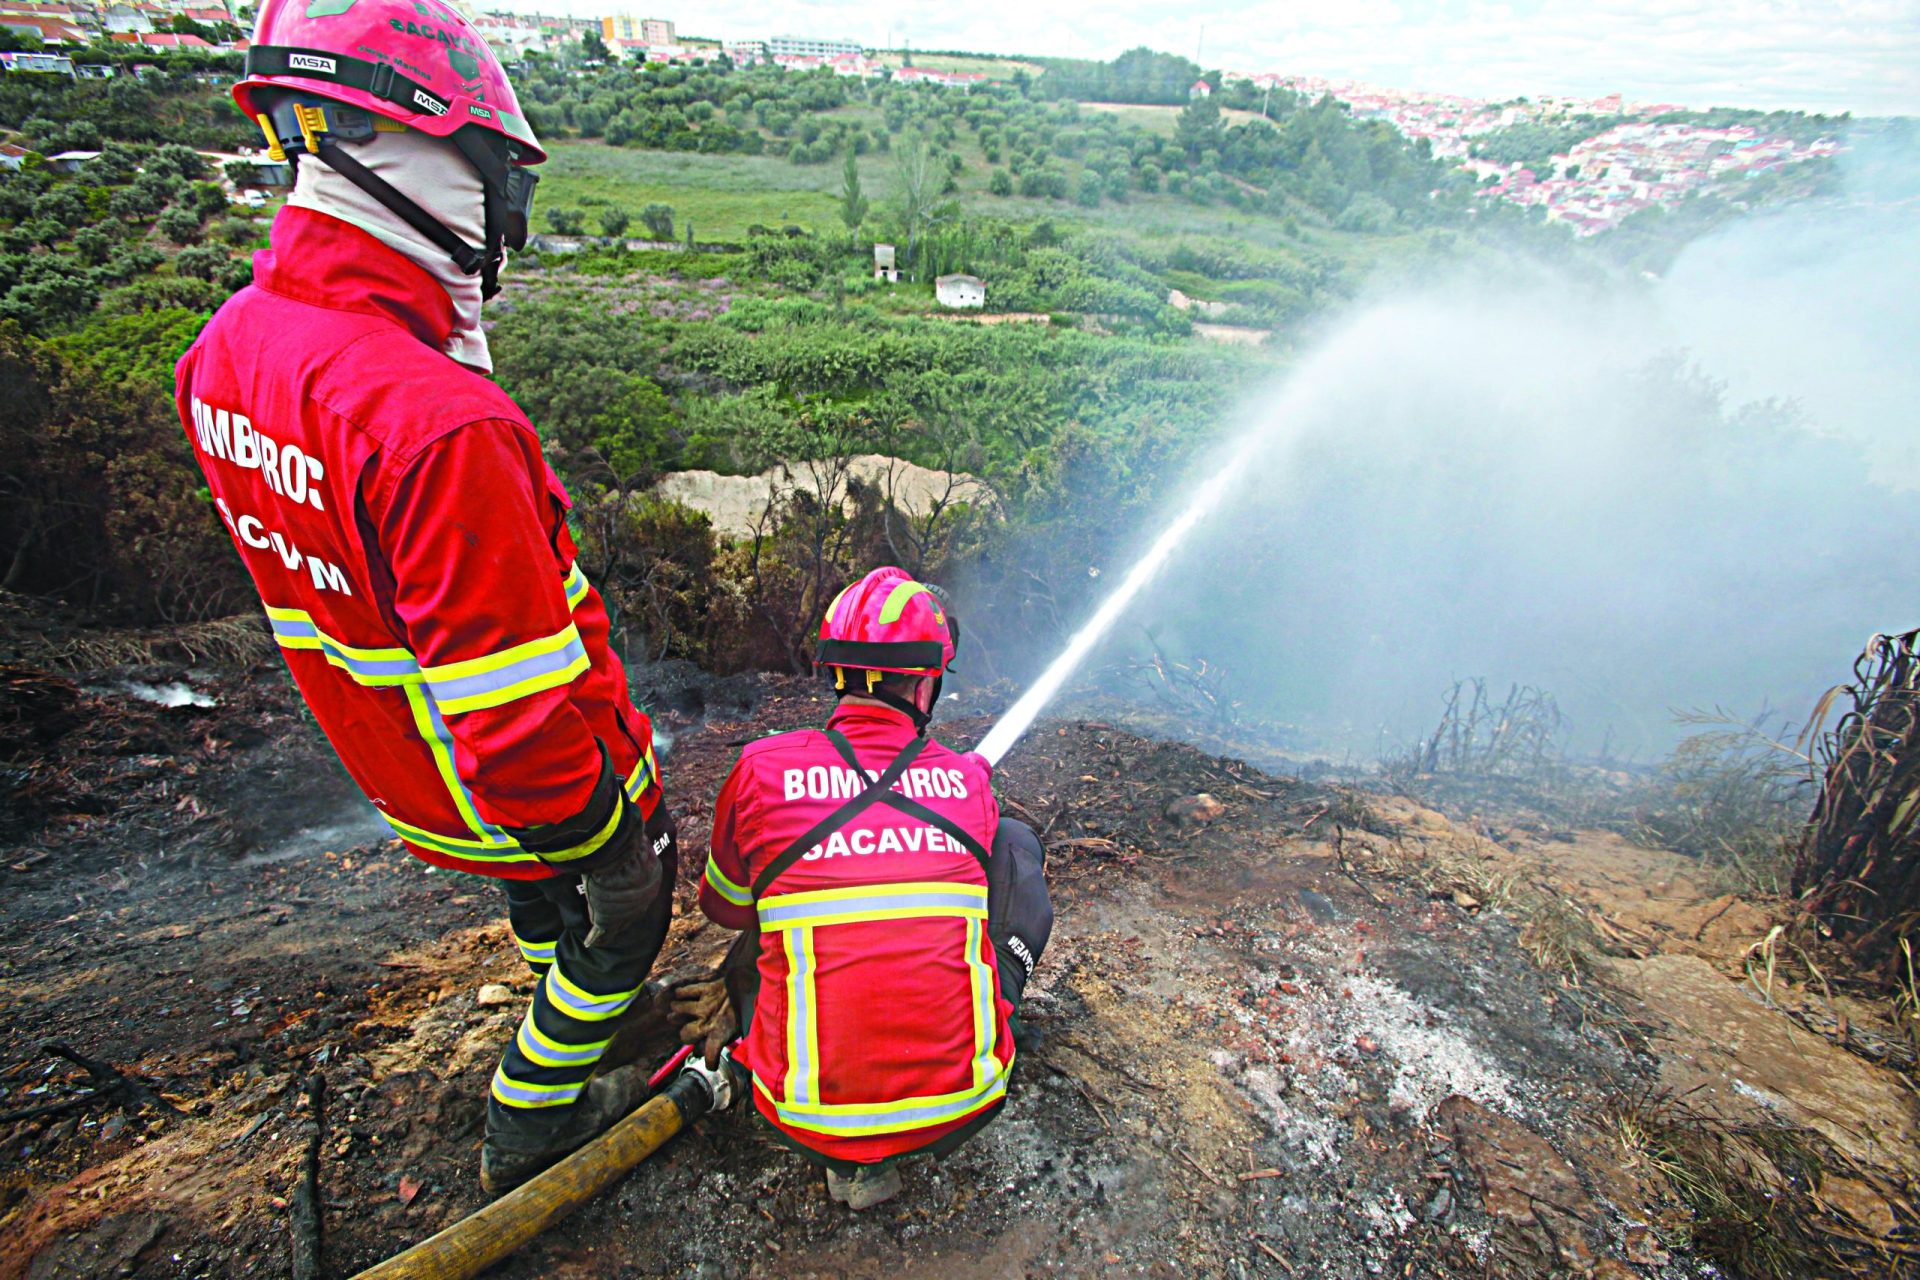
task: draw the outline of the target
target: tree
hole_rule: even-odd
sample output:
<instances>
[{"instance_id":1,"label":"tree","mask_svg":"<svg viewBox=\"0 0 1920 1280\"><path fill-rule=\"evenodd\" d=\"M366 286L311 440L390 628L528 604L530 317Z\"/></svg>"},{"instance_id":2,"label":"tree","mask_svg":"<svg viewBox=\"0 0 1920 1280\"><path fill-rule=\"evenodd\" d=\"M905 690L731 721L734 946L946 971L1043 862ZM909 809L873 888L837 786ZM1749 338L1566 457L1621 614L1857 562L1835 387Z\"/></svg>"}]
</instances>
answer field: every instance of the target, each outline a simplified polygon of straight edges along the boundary
<instances>
[{"instance_id":1,"label":"tree","mask_svg":"<svg viewBox=\"0 0 1920 1280\"><path fill-rule=\"evenodd\" d=\"M674 211L671 206L658 202L645 205L640 214L640 220L651 238L657 241L671 241L674 237Z\"/></svg>"},{"instance_id":2,"label":"tree","mask_svg":"<svg viewBox=\"0 0 1920 1280\"><path fill-rule=\"evenodd\" d=\"M575 236L582 234L585 224L584 214L577 209L563 208L552 208L547 211L547 221L553 232L560 235Z\"/></svg>"},{"instance_id":3,"label":"tree","mask_svg":"<svg viewBox=\"0 0 1920 1280\"><path fill-rule=\"evenodd\" d=\"M603 232L607 237L622 238L630 225L630 215L624 210L616 208L608 208L601 211L598 219Z\"/></svg>"},{"instance_id":4,"label":"tree","mask_svg":"<svg viewBox=\"0 0 1920 1280\"><path fill-rule=\"evenodd\" d=\"M161 232L176 244L189 245L199 241L203 219L194 209L177 205L168 208L159 218L156 225Z\"/></svg>"},{"instance_id":5,"label":"tree","mask_svg":"<svg viewBox=\"0 0 1920 1280\"><path fill-rule=\"evenodd\" d=\"M612 55L600 32L589 27L585 32L581 44L582 55L588 60L605 63L612 60Z\"/></svg>"},{"instance_id":6,"label":"tree","mask_svg":"<svg viewBox=\"0 0 1920 1280\"><path fill-rule=\"evenodd\" d=\"M1221 148L1224 133L1219 104L1210 97L1192 99L1181 112L1176 124L1175 141L1191 157L1198 158L1204 150Z\"/></svg>"},{"instance_id":7,"label":"tree","mask_svg":"<svg viewBox=\"0 0 1920 1280\"><path fill-rule=\"evenodd\" d=\"M855 237L868 212L869 202L862 193L855 148L850 141L846 148L843 169L843 186L841 198L841 218L851 237Z\"/></svg>"},{"instance_id":8,"label":"tree","mask_svg":"<svg viewBox=\"0 0 1920 1280\"><path fill-rule=\"evenodd\" d=\"M915 131L904 135L894 151L896 187L895 191L901 223L908 229L905 262L912 265L920 238L952 212L952 204L940 201L939 185L947 175L941 172L923 135Z\"/></svg>"},{"instance_id":9,"label":"tree","mask_svg":"<svg viewBox=\"0 0 1920 1280\"><path fill-rule=\"evenodd\" d=\"M1011 177L1005 169L995 169L989 181L989 191L996 196L1009 196L1013 194L1014 187Z\"/></svg>"}]
</instances>

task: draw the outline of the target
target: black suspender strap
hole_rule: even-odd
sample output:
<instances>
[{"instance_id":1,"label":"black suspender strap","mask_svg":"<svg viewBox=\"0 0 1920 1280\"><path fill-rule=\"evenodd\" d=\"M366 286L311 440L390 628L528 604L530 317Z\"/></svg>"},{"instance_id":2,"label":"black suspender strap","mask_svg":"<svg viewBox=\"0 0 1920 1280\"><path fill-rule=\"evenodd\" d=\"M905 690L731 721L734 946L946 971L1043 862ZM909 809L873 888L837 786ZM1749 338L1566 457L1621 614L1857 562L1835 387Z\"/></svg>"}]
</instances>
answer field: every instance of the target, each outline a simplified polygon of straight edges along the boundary
<instances>
[{"instance_id":1,"label":"black suspender strap","mask_svg":"<svg viewBox=\"0 0 1920 1280\"><path fill-rule=\"evenodd\" d=\"M976 859L984 870L989 862L990 852L970 833L948 816L896 792L890 791L876 798L878 802L933 825L962 844ZM858 771L860 767L850 744L838 731L828 730L827 735L839 753Z\"/></svg>"},{"instance_id":2,"label":"black suspender strap","mask_svg":"<svg viewBox=\"0 0 1920 1280\"><path fill-rule=\"evenodd\" d=\"M751 890L753 898L759 900L778 877L812 848L873 804L886 798L894 784L927 745L928 739L916 736L895 758L891 764L861 792L821 820L767 865L755 879ZM859 776L865 776L844 738L835 731L827 730L827 735L844 757L850 761Z\"/></svg>"}]
</instances>

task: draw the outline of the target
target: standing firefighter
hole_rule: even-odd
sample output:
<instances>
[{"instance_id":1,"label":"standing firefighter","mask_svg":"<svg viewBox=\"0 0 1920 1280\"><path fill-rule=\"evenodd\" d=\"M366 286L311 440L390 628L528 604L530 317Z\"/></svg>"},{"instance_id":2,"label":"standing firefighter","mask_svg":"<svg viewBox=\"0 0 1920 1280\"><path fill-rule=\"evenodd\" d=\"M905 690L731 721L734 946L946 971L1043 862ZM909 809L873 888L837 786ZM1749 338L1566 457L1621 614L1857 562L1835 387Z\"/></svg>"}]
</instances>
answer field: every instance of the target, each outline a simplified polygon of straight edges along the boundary
<instances>
[{"instance_id":1,"label":"standing firefighter","mask_svg":"<svg viewBox=\"0 0 1920 1280\"><path fill-rule=\"evenodd\" d=\"M272 155L294 157L298 178L248 286L224 305L177 367L177 404L218 508L253 578L295 680L347 769L408 848L431 864L501 879L519 951L543 982L492 1080L480 1177L495 1195L519 1183L623 1117L644 1092L635 1067L595 1075L615 1024L634 1000L666 934L674 870L673 832L652 757L650 721L631 704L621 664L608 648L608 613L580 570L564 517L568 502L523 412L494 384L480 314L507 248L522 246L540 151L498 61L462 15L432 0L266 0L234 100L262 128Z\"/></svg>"},{"instance_id":2,"label":"standing firefighter","mask_svg":"<svg viewBox=\"0 0 1920 1280\"><path fill-rule=\"evenodd\" d=\"M841 592L821 625L817 662L833 671L840 700L824 731L800 730L756 741L744 750L715 804L711 853L700 892L700 908L719 925L744 930L728 960L729 1003L714 985L682 988L677 1006L712 1059L734 1030L728 1004L748 1030L735 1060L750 1073L758 1111L801 1153L826 1166L829 1193L857 1210L881 1202L899 1190L898 1158L914 1154L944 1155L983 1127L1003 1104L1014 1053L1011 1018L1052 927L1041 846L1028 826L1000 818L985 759L952 752L925 734L959 632L938 594L897 568L882 568Z\"/></svg>"}]
</instances>

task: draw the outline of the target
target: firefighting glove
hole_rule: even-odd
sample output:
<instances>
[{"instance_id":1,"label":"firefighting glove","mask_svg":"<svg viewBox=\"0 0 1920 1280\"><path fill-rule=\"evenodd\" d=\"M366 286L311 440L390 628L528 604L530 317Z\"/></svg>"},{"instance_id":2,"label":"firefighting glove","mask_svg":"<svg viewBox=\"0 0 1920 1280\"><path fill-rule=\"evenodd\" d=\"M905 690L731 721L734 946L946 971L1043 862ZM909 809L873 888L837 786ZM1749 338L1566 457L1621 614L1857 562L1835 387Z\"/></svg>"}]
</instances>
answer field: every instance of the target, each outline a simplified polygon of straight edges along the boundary
<instances>
[{"instance_id":1,"label":"firefighting glove","mask_svg":"<svg viewBox=\"0 0 1920 1280\"><path fill-rule=\"evenodd\" d=\"M632 855L618 863L584 875L585 894L591 927L584 945L590 949L625 933L640 922L658 894L662 876L659 860L644 848L636 848Z\"/></svg>"},{"instance_id":2,"label":"firefighting glove","mask_svg":"<svg viewBox=\"0 0 1920 1280\"><path fill-rule=\"evenodd\" d=\"M683 1043L695 1046L702 1054L709 1067L717 1067L721 1050L738 1036L739 1029L723 975L712 973L678 983L671 991L671 1020L679 1024L680 1039Z\"/></svg>"},{"instance_id":3,"label":"firefighting glove","mask_svg":"<svg viewBox=\"0 0 1920 1280\"><path fill-rule=\"evenodd\" d=\"M638 806L629 800L613 771L605 743L598 743L603 767L587 805L571 819L532 828L506 828L523 847L558 872L582 875L592 927L585 942L589 948L625 932L639 922L658 893L662 879L660 857L673 847L673 822L663 802L657 805L653 820L644 819Z\"/></svg>"}]
</instances>

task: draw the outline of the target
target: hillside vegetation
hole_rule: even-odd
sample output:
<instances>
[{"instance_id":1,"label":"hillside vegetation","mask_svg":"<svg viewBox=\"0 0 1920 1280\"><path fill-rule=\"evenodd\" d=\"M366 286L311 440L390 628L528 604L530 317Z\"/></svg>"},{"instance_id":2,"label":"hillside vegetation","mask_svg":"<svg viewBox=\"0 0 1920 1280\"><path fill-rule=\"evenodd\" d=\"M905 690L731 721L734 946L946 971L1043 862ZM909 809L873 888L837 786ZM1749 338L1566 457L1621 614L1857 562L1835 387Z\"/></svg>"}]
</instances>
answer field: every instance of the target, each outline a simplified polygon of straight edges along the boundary
<instances>
[{"instance_id":1,"label":"hillside vegetation","mask_svg":"<svg viewBox=\"0 0 1920 1280\"><path fill-rule=\"evenodd\" d=\"M1139 50L1108 64L1012 59L972 91L776 71L580 65L534 55L516 76L524 108L549 148L538 218L555 237L517 260L491 313L498 379L529 411L572 493L589 568L617 607L630 652L680 655L720 669L799 663L790 645L825 584L876 558L993 582L1010 601L1009 632L1055 631L1078 610L1101 563L1254 382L1273 375L1301 334L1382 274L1505 264L1526 252L1606 270L1604 257L1509 209L1477 206L1462 178L1383 123L1356 121L1337 103L1228 85L1211 99L1187 101L1192 63ZM230 197L200 150L238 148L251 134L204 60L181 56L147 78L0 86L0 126L37 154L0 180L0 378L24 411L8 415L0 587L57 596L127 622L202 620L250 605L172 414L169 367L207 315L250 275L246 251L264 244L265 221ZM808 463L826 478L775 497L757 538L725 546L697 515L647 496L660 474L689 467L754 474L774 462ZM955 501L913 518L835 468L865 452L982 477L997 497L991 514ZM963 270L988 280L988 310L1047 322L997 326L939 313L930 281ZM39 157L73 147L104 152L76 174L57 174ZM1195 336L1195 319L1236 328L1264 346L1215 345ZM900 282L873 279L874 243L896 245Z\"/></svg>"}]
</instances>

